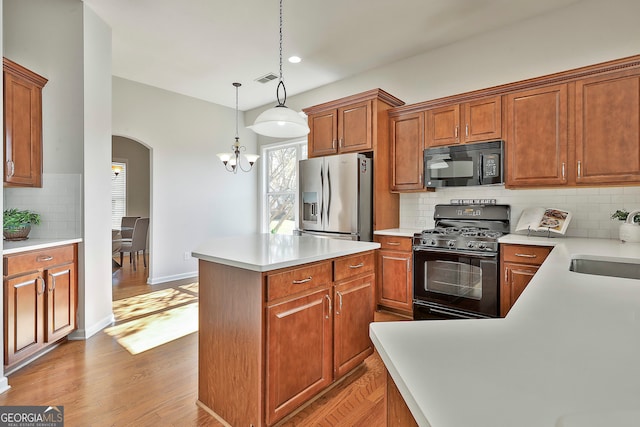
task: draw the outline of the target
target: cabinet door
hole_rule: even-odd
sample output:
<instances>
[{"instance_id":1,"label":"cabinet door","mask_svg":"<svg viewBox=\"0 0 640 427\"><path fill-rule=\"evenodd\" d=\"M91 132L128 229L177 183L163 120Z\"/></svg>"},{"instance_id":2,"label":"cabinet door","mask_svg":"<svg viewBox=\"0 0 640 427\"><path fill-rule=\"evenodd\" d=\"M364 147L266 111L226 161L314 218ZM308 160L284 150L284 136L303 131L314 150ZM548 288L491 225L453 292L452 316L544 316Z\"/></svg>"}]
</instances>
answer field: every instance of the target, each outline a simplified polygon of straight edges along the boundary
<instances>
[{"instance_id":1,"label":"cabinet door","mask_svg":"<svg viewBox=\"0 0 640 427\"><path fill-rule=\"evenodd\" d=\"M412 253L406 252L379 250L378 255L378 281L377 304L386 307L399 309L409 313L412 313L412 300L413 296L412 281Z\"/></svg>"},{"instance_id":2,"label":"cabinet door","mask_svg":"<svg viewBox=\"0 0 640 427\"><path fill-rule=\"evenodd\" d=\"M568 109L567 86L565 84L529 90L511 94L506 96L507 108L507 174L506 185L516 187L550 185L561 185L567 182L566 173L568 148L567 144L568 136Z\"/></svg>"},{"instance_id":3,"label":"cabinet door","mask_svg":"<svg viewBox=\"0 0 640 427\"><path fill-rule=\"evenodd\" d=\"M75 265L71 263L65 265L53 268L46 271L47 296L47 321L45 342L53 342L67 335L76 328L76 278Z\"/></svg>"},{"instance_id":4,"label":"cabinet door","mask_svg":"<svg viewBox=\"0 0 640 427\"><path fill-rule=\"evenodd\" d=\"M372 149L372 101L366 101L344 107L338 108L338 124L339 152L350 152L366 151Z\"/></svg>"},{"instance_id":5,"label":"cabinet door","mask_svg":"<svg viewBox=\"0 0 640 427\"><path fill-rule=\"evenodd\" d=\"M338 152L338 113L336 108L328 111L310 115L308 117L308 121L310 128L310 133L308 137L309 153L309 157L314 157L335 154Z\"/></svg>"},{"instance_id":6,"label":"cabinet door","mask_svg":"<svg viewBox=\"0 0 640 427\"><path fill-rule=\"evenodd\" d=\"M436 146L451 145L460 143L459 133L460 123L460 113L459 104L448 106L428 110L426 114L427 121L426 128L426 146L431 147Z\"/></svg>"},{"instance_id":7,"label":"cabinet door","mask_svg":"<svg viewBox=\"0 0 640 427\"><path fill-rule=\"evenodd\" d=\"M41 187L42 161L42 145L41 134L42 130L41 93L42 88L22 78L4 71L4 100L5 134L4 147L5 151L4 182L11 185L22 186Z\"/></svg>"},{"instance_id":8,"label":"cabinet door","mask_svg":"<svg viewBox=\"0 0 640 427\"><path fill-rule=\"evenodd\" d=\"M424 145L424 113L421 112L404 116L390 118L391 138L391 180L391 191L424 190L423 177L424 159L423 155Z\"/></svg>"},{"instance_id":9,"label":"cabinet door","mask_svg":"<svg viewBox=\"0 0 640 427\"><path fill-rule=\"evenodd\" d=\"M463 104L464 114L464 142L488 141L494 139L500 139L502 131L502 121L501 96L474 101Z\"/></svg>"},{"instance_id":10,"label":"cabinet door","mask_svg":"<svg viewBox=\"0 0 640 427\"><path fill-rule=\"evenodd\" d=\"M503 283L501 288L500 305L500 313L503 318L505 316L524 290L538 269L537 266L513 264L509 263L505 263L503 273Z\"/></svg>"},{"instance_id":11,"label":"cabinet door","mask_svg":"<svg viewBox=\"0 0 640 427\"><path fill-rule=\"evenodd\" d=\"M334 302L335 306L334 341L334 375L336 379L347 373L373 353L373 347L369 337L369 324L373 322L374 310L374 298L373 294L375 275L372 274L335 285L335 295Z\"/></svg>"},{"instance_id":12,"label":"cabinet door","mask_svg":"<svg viewBox=\"0 0 640 427\"><path fill-rule=\"evenodd\" d=\"M576 184L625 183L640 181L640 76L623 72L610 75L595 77L576 82Z\"/></svg>"},{"instance_id":13,"label":"cabinet door","mask_svg":"<svg viewBox=\"0 0 640 427\"><path fill-rule=\"evenodd\" d=\"M44 304L45 282L40 271L5 280L5 302L4 309L5 331L4 364L10 365L23 359L39 351L44 345Z\"/></svg>"},{"instance_id":14,"label":"cabinet door","mask_svg":"<svg viewBox=\"0 0 640 427\"><path fill-rule=\"evenodd\" d=\"M332 345L333 305L329 288L314 293L267 307L266 312L267 319L266 382L266 416L268 426L286 415L313 396L332 382Z\"/></svg>"}]
</instances>

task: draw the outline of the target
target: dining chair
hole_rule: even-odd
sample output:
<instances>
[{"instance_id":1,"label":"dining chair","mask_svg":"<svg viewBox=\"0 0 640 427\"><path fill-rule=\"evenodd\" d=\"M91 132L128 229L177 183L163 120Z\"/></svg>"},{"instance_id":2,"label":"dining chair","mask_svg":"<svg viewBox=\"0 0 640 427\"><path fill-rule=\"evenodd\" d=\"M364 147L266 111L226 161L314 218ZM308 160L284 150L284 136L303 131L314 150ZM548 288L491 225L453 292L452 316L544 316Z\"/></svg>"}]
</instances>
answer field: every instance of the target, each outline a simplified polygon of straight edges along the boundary
<instances>
[{"instance_id":1,"label":"dining chair","mask_svg":"<svg viewBox=\"0 0 640 427\"><path fill-rule=\"evenodd\" d=\"M120 266L123 262L123 253L129 252L130 256L130 264L132 260L133 262L134 271L137 271L137 262L139 251L143 251L143 263L145 268L147 267L146 258L146 252L147 236L149 224L149 218L138 218L135 222L131 240L123 240L120 249Z\"/></svg>"},{"instance_id":2,"label":"dining chair","mask_svg":"<svg viewBox=\"0 0 640 427\"><path fill-rule=\"evenodd\" d=\"M121 220L121 239L123 240L132 238L134 225L139 216L123 216Z\"/></svg>"}]
</instances>

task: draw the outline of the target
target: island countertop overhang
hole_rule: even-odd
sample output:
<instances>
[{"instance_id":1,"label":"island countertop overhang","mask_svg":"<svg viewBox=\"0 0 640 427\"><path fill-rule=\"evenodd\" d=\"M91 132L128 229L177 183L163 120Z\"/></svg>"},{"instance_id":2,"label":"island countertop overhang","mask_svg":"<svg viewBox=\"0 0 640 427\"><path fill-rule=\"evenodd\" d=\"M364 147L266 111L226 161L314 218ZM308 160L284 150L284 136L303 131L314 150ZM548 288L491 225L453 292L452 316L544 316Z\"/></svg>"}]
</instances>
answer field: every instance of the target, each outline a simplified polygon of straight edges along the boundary
<instances>
[{"instance_id":1,"label":"island countertop overhang","mask_svg":"<svg viewBox=\"0 0 640 427\"><path fill-rule=\"evenodd\" d=\"M380 247L380 243L324 238L309 236L281 235L264 233L239 236L211 238L207 240L192 252L192 256L201 260L245 269L258 272L264 272L306 264L313 262L374 250Z\"/></svg>"}]
</instances>

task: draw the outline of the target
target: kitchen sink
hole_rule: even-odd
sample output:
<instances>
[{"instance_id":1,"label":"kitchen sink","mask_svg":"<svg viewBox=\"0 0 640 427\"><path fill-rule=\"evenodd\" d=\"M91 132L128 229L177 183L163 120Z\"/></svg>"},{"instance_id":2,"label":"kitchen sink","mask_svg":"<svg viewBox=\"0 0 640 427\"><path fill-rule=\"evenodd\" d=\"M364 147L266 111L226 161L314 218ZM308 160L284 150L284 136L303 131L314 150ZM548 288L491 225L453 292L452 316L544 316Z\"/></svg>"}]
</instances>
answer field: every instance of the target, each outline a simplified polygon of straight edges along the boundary
<instances>
[{"instance_id":1,"label":"kitchen sink","mask_svg":"<svg viewBox=\"0 0 640 427\"><path fill-rule=\"evenodd\" d=\"M585 255L576 255L572 257L569 270L574 272L586 274L625 278L636 279L640 279L640 259L603 257L597 257Z\"/></svg>"}]
</instances>

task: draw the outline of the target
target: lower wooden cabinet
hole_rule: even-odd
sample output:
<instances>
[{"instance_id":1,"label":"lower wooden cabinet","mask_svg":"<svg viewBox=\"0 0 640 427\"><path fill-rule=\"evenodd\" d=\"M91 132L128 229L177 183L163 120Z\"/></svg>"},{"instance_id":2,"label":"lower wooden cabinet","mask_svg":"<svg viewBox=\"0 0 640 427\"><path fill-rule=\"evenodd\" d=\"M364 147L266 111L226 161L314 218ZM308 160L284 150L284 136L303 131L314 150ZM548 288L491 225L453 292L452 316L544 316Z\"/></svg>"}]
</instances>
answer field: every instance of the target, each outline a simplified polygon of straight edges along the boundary
<instances>
[{"instance_id":1,"label":"lower wooden cabinet","mask_svg":"<svg viewBox=\"0 0 640 427\"><path fill-rule=\"evenodd\" d=\"M500 313L501 317L505 317L513 305L522 293L540 266L544 261L550 252L552 247L504 244L501 246L500 253L502 269L502 274L500 290Z\"/></svg>"},{"instance_id":2,"label":"lower wooden cabinet","mask_svg":"<svg viewBox=\"0 0 640 427\"><path fill-rule=\"evenodd\" d=\"M412 317L413 282L412 238L380 235L376 235L374 240L381 244L377 257L377 283L376 302L378 307L390 309Z\"/></svg>"},{"instance_id":3,"label":"lower wooden cabinet","mask_svg":"<svg viewBox=\"0 0 640 427\"><path fill-rule=\"evenodd\" d=\"M76 328L77 294L76 244L45 249L4 256L4 354L5 372L31 357L36 355L49 346L64 338Z\"/></svg>"}]
</instances>

